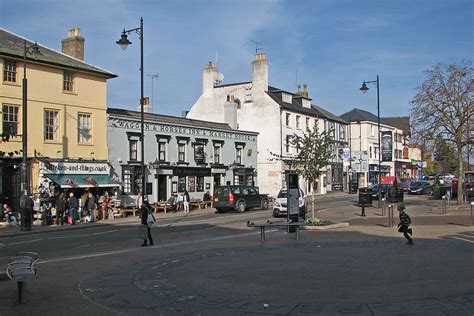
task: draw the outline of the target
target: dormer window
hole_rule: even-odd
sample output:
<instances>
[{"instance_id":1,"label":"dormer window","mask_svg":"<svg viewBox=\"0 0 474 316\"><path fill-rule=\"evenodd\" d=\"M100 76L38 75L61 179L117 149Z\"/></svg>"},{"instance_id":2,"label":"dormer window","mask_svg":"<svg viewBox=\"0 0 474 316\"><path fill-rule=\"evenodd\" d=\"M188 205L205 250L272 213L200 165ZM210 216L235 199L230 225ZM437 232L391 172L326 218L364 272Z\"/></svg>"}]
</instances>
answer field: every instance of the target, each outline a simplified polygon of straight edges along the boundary
<instances>
[{"instance_id":1,"label":"dormer window","mask_svg":"<svg viewBox=\"0 0 474 316\"><path fill-rule=\"evenodd\" d=\"M282 94L282 101L286 103L290 103L291 105L292 101L292 96L291 94L283 93Z\"/></svg>"},{"instance_id":2,"label":"dormer window","mask_svg":"<svg viewBox=\"0 0 474 316\"><path fill-rule=\"evenodd\" d=\"M306 99L303 98L302 101L302 106L306 108L311 108L311 104L310 100Z\"/></svg>"}]
</instances>

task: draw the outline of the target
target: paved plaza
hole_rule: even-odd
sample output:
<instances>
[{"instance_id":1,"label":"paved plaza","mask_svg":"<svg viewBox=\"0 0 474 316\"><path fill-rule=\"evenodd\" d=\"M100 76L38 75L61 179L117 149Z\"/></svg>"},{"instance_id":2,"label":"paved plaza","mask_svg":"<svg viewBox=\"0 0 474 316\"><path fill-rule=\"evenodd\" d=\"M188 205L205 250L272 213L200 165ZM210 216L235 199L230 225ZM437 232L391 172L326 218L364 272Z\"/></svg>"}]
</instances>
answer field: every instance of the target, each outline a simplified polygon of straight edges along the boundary
<instances>
[{"instance_id":1,"label":"paved plaza","mask_svg":"<svg viewBox=\"0 0 474 316\"><path fill-rule=\"evenodd\" d=\"M27 304L21 305L16 304L16 285L10 281L0 281L0 315L279 315L474 315L474 269L474 234L468 210L451 210L451 214L441 215L431 208L414 210L417 201L413 200L411 213L414 220L414 246L406 245L403 236L393 227L387 227L386 217L377 215L380 209L369 207L366 218L350 215L358 210L350 205L338 211L347 214L350 226L326 231L302 231L300 240L280 229L268 229L266 243L260 243L259 231L247 227L241 219L222 224L208 220L210 224L202 224L201 215L217 219L211 210L196 212L194 221L187 222L183 233L165 231L171 224L165 222L155 229L156 245L151 247L142 247L132 239L128 247L106 248L87 255L72 254L43 260L39 265L40 277L28 285ZM108 227L122 227L124 232L134 227L125 221ZM108 234L99 232L96 236L98 245L107 241ZM341 216L329 208L319 214ZM251 213L238 216L262 216L260 212ZM63 233L80 233L79 228Z\"/></svg>"}]
</instances>

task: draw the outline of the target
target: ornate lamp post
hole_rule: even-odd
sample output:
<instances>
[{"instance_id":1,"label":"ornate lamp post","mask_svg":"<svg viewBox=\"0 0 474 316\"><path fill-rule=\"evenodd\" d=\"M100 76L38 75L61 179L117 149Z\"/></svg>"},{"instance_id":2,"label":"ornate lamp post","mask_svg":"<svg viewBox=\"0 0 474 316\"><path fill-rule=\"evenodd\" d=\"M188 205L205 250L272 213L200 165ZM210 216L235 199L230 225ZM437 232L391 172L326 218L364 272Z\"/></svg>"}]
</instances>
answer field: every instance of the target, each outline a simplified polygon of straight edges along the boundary
<instances>
[{"instance_id":1,"label":"ornate lamp post","mask_svg":"<svg viewBox=\"0 0 474 316\"><path fill-rule=\"evenodd\" d=\"M365 93L370 89L367 87L367 83L374 83L376 84L377 92L377 107L378 127L378 134L377 132L378 140L378 147L379 151L378 156L378 184L382 183L381 182L381 154L380 133L380 113L379 92L379 75L377 75L377 79L374 81L363 81L362 85L360 89L363 93Z\"/></svg>"},{"instance_id":2,"label":"ornate lamp post","mask_svg":"<svg viewBox=\"0 0 474 316\"><path fill-rule=\"evenodd\" d=\"M141 190L144 197L146 194L146 178L145 174L144 153L144 67L143 44L143 17L140 20L140 27L128 30L123 30L121 37L116 43L124 50L133 42L128 41L127 34L134 32L136 32L140 40L140 58L141 64L140 68L141 78L141 94L140 98L141 114L141 158L142 188Z\"/></svg>"},{"instance_id":3,"label":"ornate lamp post","mask_svg":"<svg viewBox=\"0 0 474 316\"><path fill-rule=\"evenodd\" d=\"M26 65L26 60L27 54L31 55L35 58L41 54L38 44L36 42L32 45L28 46L26 40L24 41L23 62L23 74L22 87L23 85L22 94L22 169L21 167L22 173L21 190L26 196L30 196L29 172L27 158L27 88Z\"/></svg>"}]
</instances>

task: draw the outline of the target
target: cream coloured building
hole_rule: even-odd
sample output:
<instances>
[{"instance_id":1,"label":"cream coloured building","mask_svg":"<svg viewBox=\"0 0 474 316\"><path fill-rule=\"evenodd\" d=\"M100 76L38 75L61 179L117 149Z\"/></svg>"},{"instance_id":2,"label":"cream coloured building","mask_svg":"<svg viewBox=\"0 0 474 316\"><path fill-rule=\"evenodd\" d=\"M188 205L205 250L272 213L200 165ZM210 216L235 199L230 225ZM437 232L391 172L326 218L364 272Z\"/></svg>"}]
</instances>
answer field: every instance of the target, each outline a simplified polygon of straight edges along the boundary
<instances>
[{"instance_id":1,"label":"cream coloured building","mask_svg":"<svg viewBox=\"0 0 474 316\"><path fill-rule=\"evenodd\" d=\"M72 187L87 187L89 184L82 181L83 176L77 170L84 169L83 165L92 166L101 172L107 169L108 152L107 141L106 96L107 80L117 77L113 73L84 62L84 39L80 33L80 29L76 28L69 31L66 39L62 40L62 53L39 44L40 55L33 58L30 54L26 55L27 95L27 154L30 178L30 187L33 194L44 180L56 181L59 187L71 187L61 179L67 176L73 180ZM22 118L23 110L22 104L24 63L23 59L25 43L28 48L35 43L0 27L0 64L2 75L0 86L0 98L2 123L0 127L0 133L11 135L10 141L0 143L0 187L1 197L16 207L20 192L23 124ZM97 184L106 186L106 182Z\"/></svg>"}]
</instances>

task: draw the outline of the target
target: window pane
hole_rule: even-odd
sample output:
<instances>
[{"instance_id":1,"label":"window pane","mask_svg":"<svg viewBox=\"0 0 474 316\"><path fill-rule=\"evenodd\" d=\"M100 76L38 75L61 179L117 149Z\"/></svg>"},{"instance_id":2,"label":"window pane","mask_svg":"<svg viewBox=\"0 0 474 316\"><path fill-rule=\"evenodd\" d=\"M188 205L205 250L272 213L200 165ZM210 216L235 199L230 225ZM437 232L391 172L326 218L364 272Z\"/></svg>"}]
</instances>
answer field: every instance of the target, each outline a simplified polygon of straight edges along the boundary
<instances>
[{"instance_id":1,"label":"window pane","mask_svg":"<svg viewBox=\"0 0 474 316\"><path fill-rule=\"evenodd\" d=\"M91 115L89 114L78 114L78 142L81 143L91 143L92 138L91 131Z\"/></svg>"}]
</instances>

